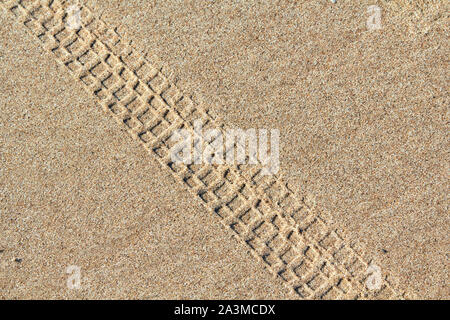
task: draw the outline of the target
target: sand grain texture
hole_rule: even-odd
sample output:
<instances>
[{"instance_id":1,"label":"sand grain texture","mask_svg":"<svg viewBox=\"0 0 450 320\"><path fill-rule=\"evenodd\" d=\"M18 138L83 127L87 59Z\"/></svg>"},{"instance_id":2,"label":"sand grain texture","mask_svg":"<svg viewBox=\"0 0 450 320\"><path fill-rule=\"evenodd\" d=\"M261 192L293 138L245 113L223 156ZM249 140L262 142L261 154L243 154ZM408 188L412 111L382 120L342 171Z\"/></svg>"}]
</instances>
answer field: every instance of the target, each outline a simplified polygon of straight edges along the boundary
<instances>
[{"instance_id":1,"label":"sand grain texture","mask_svg":"<svg viewBox=\"0 0 450 320\"><path fill-rule=\"evenodd\" d=\"M246 248L223 231L212 216L198 202L192 202L191 195L166 172L161 171L158 163L127 135L112 119L107 117L98 105L52 56L40 47L39 41L27 33L25 29L1 10L1 82L0 96L1 106L1 147L0 298L5 299L51 299L70 298L111 299L182 299L295 298L278 280L266 276L267 271L249 255ZM82 290L68 290L66 268L71 265L81 266Z\"/></svg>"},{"instance_id":2,"label":"sand grain texture","mask_svg":"<svg viewBox=\"0 0 450 320\"><path fill-rule=\"evenodd\" d=\"M445 18L439 3L413 7L414 19L392 4L386 5L383 30L377 33L366 32L364 11L369 3L332 5L327 2L286 2L282 6L264 5L199 2L193 5L136 1L89 2L93 13L112 25L120 25L120 30L91 24L83 34L62 37L58 30L43 31L31 0L15 11L16 0L6 5L69 70L122 126L167 168L171 170L184 193L185 183L197 200L222 218L222 224L233 229L240 243L247 243L255 259L251 265L260 273L248 270L236 271L239 275L278 287L282 281L293 291L272 290L274 297L286 297L290 294L305 298L389 298L415 296L431 298L448 297L448 243L448 109L446 78L447 47L443 45ZM258 168L173 168L164 150L170 128L190 124L196 115L211 124L248 128L279 128L282 133L282 171L290 186L278 177L265 180L258 176ZM132 105L132 95L119 97L110 94L121 85L102 87L104 70L92 73L75 61L93 39L105 45L92 50L101 58L106 54L123 58L126 68L136 75L118 74L121 64L105 60L106 65L128 89L139 83L136 92L140 97L150 93L159 103L153 112L154 118L167 124L163 129L138 123L143 104ZM369 292L364 284L368 264L374 261L383 268L383 275L389 275L381 291ZM125 279L114 293L123 298L133 292ZM249 207L257 213L253 219L244 223L240 217ZM143 156L125 152L127 161L137 164ZM139 48L160 57L166 64L154 56L146 58ZM173 177L163 177L165 191ZM245 297L243 288L239 285L235 294ZM226 192L220 191L224 182L232 187ZM201 225L209 229L217 217ZM415 19L427 26L415 29ZM224 243L218 251L235 247ZM123 144L130 148L138 147L127 140ZM146 88L145 83L150 79L157 79ZM194 94L193 103L184 92ZM228 234L221 229L211 235ZM277 278L270 278L263 265ZM158 198L163 207L169 200ZM267 295L255 287L255 293ZM151 215L146 208L140 213ZM235 272L227 272L227 280ZM139 176L139 169L130 169ZM233 261L243 261L236 255Z\"/></svg>"}]
</instances>

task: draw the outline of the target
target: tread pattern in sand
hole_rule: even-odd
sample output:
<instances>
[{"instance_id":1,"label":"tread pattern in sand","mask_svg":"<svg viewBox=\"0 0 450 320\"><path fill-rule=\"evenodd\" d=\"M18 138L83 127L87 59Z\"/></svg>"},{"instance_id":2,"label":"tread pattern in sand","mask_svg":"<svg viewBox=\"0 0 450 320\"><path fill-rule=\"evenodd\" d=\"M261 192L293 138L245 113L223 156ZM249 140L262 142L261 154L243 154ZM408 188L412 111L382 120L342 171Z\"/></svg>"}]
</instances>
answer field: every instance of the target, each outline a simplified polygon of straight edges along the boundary
<instances>
[{"instance_id":1,"label":"tread pattern in sand","mask_svg":"<svg viewBox=\"0 0 450 320\"><path fill-rule=\"evenodd\" d=\"M226 129L209 109L198 105L180 90L157 68L152 65L145 54L135 49L131 42L114 28L109 27L85 5L81 5L81 28L73 31L66 28L66 13L67 1L9 0L0 0L1 5L42 42L43 47L54 55L57 61L66 67L78 81L82 82L86 90L93 95L104 109L108 113L151 153L155 155L162 166L170 169L174 176L199 198L210 211L218 216L225 227L232 230L237 238L249 247L253 255L263 262L273 275L282 279L287 286L302 298L315 299L404 298L406 293L398 293L385 278L380 290L371 291L366 288L368 261L357 244L348 245L337 232L329 228L326 217L310 207L301 199L276 175L262 176L260 166L231 165L186 165L173 163L170 156L171 136L175 129L187 129L195 135L193 121L201 119L204 129Z\"/></svg>"}]
</instances>

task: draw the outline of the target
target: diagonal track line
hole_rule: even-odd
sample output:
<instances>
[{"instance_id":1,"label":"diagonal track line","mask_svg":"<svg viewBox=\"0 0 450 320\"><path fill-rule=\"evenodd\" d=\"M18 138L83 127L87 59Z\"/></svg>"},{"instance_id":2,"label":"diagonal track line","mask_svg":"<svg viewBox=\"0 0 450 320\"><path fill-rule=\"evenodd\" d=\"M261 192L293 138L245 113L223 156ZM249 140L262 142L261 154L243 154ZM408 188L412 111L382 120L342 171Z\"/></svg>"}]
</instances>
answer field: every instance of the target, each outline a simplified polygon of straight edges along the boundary
<instances>
[{"instance_id":1,"label":"diagonal track line","mask_svg":"<svg viewBox=\"0 0 450 320\"><path fill-rule=\"evenodd\" d=\"M57 61L63 65L116 121L128 131L130 135L152 154L156 156L162 166L169 169L177 180L184 184L213 214L217 215L224 226L233 231L236 238L248 245L252 253L275 277L280 277L287 286L302 298L315 299L329 299L406 298L406 293L398 293L385 278L380 290L369 291L364 284L367 278L366 270L371 262L365 259L359 245L346 243L336 230L330 229L325 215L311 208L301 199L276 175L266 176L261 174L261 166L227 165L185 165L172 162L169 149L173 146L170 139L175 129L185 129L195 134L193 120L201 120L204 129L218 129L224 131L225 127L209 109L196 104L170 81L160 70L151 65L146 55L136 49L129 40L115 29L108 26L85 5L80 5L82 26L78 30L70 31L66 27L68 1L58 0L0 0L2 7L12 15L42 42L43 47L54 55Z\"/></svg>"}]
</instances>

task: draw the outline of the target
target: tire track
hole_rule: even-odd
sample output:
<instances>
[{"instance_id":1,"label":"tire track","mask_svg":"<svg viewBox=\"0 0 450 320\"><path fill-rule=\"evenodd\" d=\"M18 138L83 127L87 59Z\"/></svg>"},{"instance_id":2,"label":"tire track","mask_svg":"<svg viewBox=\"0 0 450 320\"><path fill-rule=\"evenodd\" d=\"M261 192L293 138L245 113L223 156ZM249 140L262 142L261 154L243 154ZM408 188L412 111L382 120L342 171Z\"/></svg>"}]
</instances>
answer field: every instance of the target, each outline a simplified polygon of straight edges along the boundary
<instances>
[{"instance_id":1,"label":"tire track","mask_svg":"<svg viewBox=\"0 0 450 320\"><path fill-rule=\"evenodd\" d=\"M405 293L398 293L385 278L379 290L370 291L366 288L367 270L371 261L363 257L365 252L358 244L347 244L336 230L330 230L326 216L309 206L304 200L297 197L278 175L267 176L261 175L262 167L257 165L185 165L172 162L169 151L173 145L170 139L175 129L189 130L194 136L199 137L194 130L193 121L201 119L204 129L219 129L224 132L225 126L212 111L195 103L164 75L159 68L153 66L146 55L135 48L131 41L116 28L108 27L87 5L80 5L82 26L75 30L68 30L66 26L68 1L56 0L0 0L2 7L13 16L41 41L43 47L54 55L56 60L67 68L75 79L82 82L87 92L94 96L103 109L128 131L131 136L158 159L162 166L168 168L177 180L184 184L213 213L219 217L223 226L233 231L236 238L247 245L254 256L276 277L280 277L287 286L302 298L313 299L387 299L406 298Z\"/></svg>"}]
</instances>

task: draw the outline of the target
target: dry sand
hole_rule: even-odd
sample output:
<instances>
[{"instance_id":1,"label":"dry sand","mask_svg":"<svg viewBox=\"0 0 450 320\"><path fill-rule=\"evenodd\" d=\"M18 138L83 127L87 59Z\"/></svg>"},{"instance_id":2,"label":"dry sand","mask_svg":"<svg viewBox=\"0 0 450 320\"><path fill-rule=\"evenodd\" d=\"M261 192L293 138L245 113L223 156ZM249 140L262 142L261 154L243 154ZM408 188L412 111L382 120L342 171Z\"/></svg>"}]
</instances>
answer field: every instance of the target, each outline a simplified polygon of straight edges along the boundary
<instances>
[{"instance_id":1,"label":"dry sand","mask_svg":"<svg viewBox=\"0 0 450 320\"><path fill-rule=\"evenodd\" d=\"M105 114L98 105L52 56L40 47L38 40L31 36L2 11L1 16L1 130L1 180L0 269L0 294L1 298L160 298L293 298L280 282L266 276L266 272L248 253L244 245L231 238L197 200L193 202L190 194L170 176L168 171L162 171L159 164L110 119ZM68 290L66 268L71 265L81 266L82 290Z\"/></svg>"},{"instance_id":2,"label":"dry sand","mask_svg":"<svg viewBox=\"0 0 450 320\"><path fill-rule=\"evenodd\" d=\"M383 29L369 32L365 25L369 2L290 1L273 4L198 1L191 3L140 1L88 1L94 15L101 16L107 26L120 26L115 33L101 36L101 26L94 29L106 43L113 38L134 40L124 49L149 52L148 64L162 67L162 74L194 99L200 114L219 114L213 123L242 128L279 128L281 133L281 173L273 186L261 181L245 180L252 194L243 197L244 205L261 198L268 208L254 207L281 240L281 248L261 243L266 234L243 231L236 234L229 227L239 213L232 204L231 216L222 220L213 212L218 203L195 196L202 188L184 184L179 172L172 174L163 157L145 151L133 137L139 129L133 125L117 125L123 118L113 113L111 118L100 107L106 101L88 86L86 91L78 69L70 76L70 59L51 54L52 43L38 41L39 28L27 21L33 16L23 10L17 13L14 0L5 6L16 13L2 12L1 43L1 194L0 281L2 298L365 298L448 298L448 167L447 24L448 2L410 5L401 1L378 2L383 9ZM373 292L364 287L369 263L379 265L385 278L382 290ZM65 269L69 264L82 267L83 289L67 290ZM302 206L301 220L288 210ZM307 231L289 239L288 235L300 227ZM333 247L323 246L333 235L338 239ZM175 111L180 110L173 97L168 103ZM141 70L137 74L141 80L149 75ZM24 1L25 7L33 5L34 1ZM54 61L69 62L67 67Z\"/></svg>"}]
</instances>

